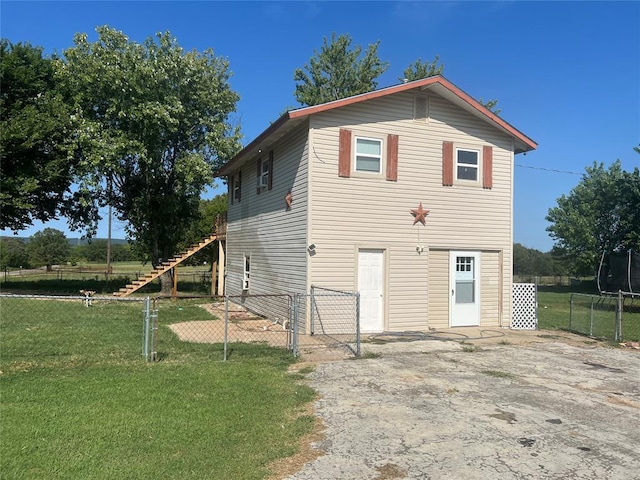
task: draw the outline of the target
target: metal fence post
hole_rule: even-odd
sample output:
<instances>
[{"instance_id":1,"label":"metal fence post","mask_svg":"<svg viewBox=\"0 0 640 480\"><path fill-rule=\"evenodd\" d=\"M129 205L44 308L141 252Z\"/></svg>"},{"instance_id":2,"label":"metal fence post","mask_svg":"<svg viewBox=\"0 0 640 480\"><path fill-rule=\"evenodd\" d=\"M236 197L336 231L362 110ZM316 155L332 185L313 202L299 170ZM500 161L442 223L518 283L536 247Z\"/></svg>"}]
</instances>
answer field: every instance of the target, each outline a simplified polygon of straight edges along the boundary
<instances>
[{"instance_id":1,"label":"metal fence post","mask_svg":"<svg viewBox=\"0 0 640 480\"><path fill-rule=\"evenodd\" d=\"M154 299L152 303L152 308L150 313L151 333L151 348L150 353L151 357L151 361L157 361L157 342L158 320L158 306L157 299ZM150 298L147 296L147 302L150 302Z\"/></svg>"},{"instance_id":2,"label":"metal fence post","mask_svg":"<svg viewBox=\"0 0 640 480\"><path fill-rule=\"evenodd\" d=\"M228 330L229 308L229 301L227 296L225 294L225 310L224 333L224 346L223 361L227 361L227 355L228 335Z\"/></svg>"},{"instance_id":3,"label":"metal fence post","mask_svg":"<svg viewBox=\"0 0 640 480\"><path fill-rule=\"evenodd\" d=\"M614 337L614 341L622 341L622 314L624 303L624 298L621 290L619 290L616 300L615 320Z\"/></svg>"},{"instance_id":4,"label":"metal fence post","mask_svg":"<svg viewBox=\"0 0 640 480\"><path fill-rule=\"evenodd\" d=\"M299 322L300 320L298 303L302 297L298 293L298 299L294 298L294 306L293 313L294 317L293 330L293 356L296 357L299 355Z\"/></svg>"},{"instance_id":5,"label":"metal fence post","mask_svg":"<svg viewBox=\"0 0 640 480\"><path fill-rule=\"evenodd\" d=\"M591 299L590 310L590 328L589 335L592 336L593 336L593 322L594 312L593 310L594 298L592 295Z\"/></svg>"},{"instance_id":6,"label":"metal fence post","mask_svg":"<svg viewBox=\"0 0 640 480\"><path fill-rule=\"evenodd\" d=\"M572 330L573 309L573 301L574 295L573 292L570 296L570 306L569 325L569 330Z\"/></svg>"},{"instance_id":7,"label":"metal fence post","mask_svg":"<svg viewBox=\"0 0 640 480\"><path fill-rule=\"evenodd\" d=\"M360 346L361 341L360 336L360 294L358 291L355 296L356 300L356 356L360 356Z\"/></svg>"},{"instance_id":8,"label":"metal fence post","mask_svg":"<svg viewBox=\"0 0 640 480\"><path fill-rule=\"evenodd\" d=\"M150 353L150 316L150 300L148 296L144 301L143 316L143 355L146 361L149 361Z\"/></svg>"},{"instance_id":9,"label":"metal fence post","mask_svg":"<svg viewBox=\"0 0 640 480\"><path fill-rule=\"evenodd\" d=\"M314 322L315 300L315 288L312 284L310 291L310 335L314 335L314 326L315 328Z\"/></svg>"}]
</instances>

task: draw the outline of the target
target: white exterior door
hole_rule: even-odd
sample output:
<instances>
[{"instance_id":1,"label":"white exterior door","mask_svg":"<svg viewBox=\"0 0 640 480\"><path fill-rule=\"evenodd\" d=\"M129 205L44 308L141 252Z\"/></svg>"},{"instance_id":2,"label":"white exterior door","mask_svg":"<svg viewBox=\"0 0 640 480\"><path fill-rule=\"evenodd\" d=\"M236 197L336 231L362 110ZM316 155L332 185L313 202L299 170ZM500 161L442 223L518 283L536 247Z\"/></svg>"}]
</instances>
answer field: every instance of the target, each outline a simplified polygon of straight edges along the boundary
<instances>
[{"instance_id":1,"label":"white exterior door","mask_svg":"<svg viewBox=\"0 0 640 480\"><path fill-rule=\"evenodd\" d=\"M384 328L383 310L384 296L384 250L368 250L359 250L358 259L358 289L360 293L360 331L367 333L375 333L382 332Z\"/></svg>"},{"instance_id":2,"label":"white exterior door","mask_svg":"<svg viewBox=\"0 0 640 480\"><path fill-rule=\"evenodd\" d=\"M480 304L479 291L480 280L479 276L480 268L480 252L472 252L450 251L450 327L469 326L478 326L480 323Z\"/></svg>"}]
</instances>

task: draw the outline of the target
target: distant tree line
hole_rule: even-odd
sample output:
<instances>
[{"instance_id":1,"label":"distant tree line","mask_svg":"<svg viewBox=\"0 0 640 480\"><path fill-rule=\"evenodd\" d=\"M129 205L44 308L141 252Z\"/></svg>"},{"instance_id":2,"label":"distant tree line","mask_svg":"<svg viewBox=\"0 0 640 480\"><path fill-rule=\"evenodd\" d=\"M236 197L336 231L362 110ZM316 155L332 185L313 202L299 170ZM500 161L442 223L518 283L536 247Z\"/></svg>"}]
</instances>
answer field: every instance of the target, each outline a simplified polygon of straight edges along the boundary
<instances>
[{"instance_id":1,"label":"distant tree line","mask_svg":"<svg viewBox=\"0 0 640 480\"><path fill-rule=\"evenodd\" d=\"M540 276L568 275L567 270L561 262L550 252L542 252L536 249L528 248L519 243L513 245L513 275Z\"/></svg>"},{"instance_id":2,"label":"distant tree line","mask_svg":"<svg viewBox=\"0 0 640 480\"><path fill-rule=\"evenodd\" d=\"M84 263L106 263L107 255L107 239L91 239L80 245L71 245L63 232L52 228L45 228L27 239L4 237L0 238L0 269L9 268L35 268L45 266L49 269L54 265L60 265ZM226 211L227 199L226 193L209 200L201 200L199 206L197 220L191 224L184 241L178 245L178 250L183 251L203 238L211 234L216 217ZM137 248L135 244L127 243L111 243L111 262L124 262L137 261L143 263L149 262L149 257L144 250ZM184 265L202 265L211 261L216 253L212 246L203 249L185 261Z\"/></svg>"},{"instance_id":3,"label":"distant tree line","mask_svg":"<svg viewBox=\"0 0 640 480\"><path fill-rule=\"evenodd\" d=\"M69 263L73 265L80 263L106 263L107 240L101 239L94 239L84 245L71 246L63 232L49 227L36 233L26 241L18 238L4 237L0 238L0 268L35 268L46 266L49 271L55 265L65 265ZM141 257L135 253L129 244L113 243L111 247L111 262L142 261Z\"/></svg>"}]
</instances>

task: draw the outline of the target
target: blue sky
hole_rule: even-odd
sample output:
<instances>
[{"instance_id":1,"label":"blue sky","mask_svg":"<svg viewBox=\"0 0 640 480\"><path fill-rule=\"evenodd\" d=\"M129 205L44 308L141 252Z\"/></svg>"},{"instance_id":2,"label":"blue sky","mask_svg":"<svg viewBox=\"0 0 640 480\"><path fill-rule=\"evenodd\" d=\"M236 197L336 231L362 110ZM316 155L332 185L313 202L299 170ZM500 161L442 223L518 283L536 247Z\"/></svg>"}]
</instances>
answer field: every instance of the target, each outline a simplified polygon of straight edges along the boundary
<instances>
[{"instance_id":1,"label":"blue sky","mask_svg":"<svg viewBox=\"0 0 640 480\"><path fill-rule=\"evenodd\" d=\"M538 151L516 156L515 180L514 241L548 252L553 243L546 231L545 216L560 195L568 193L579 181L584 169L595 161L608 164L619 158L627 171L640 165L640 156L632 150L640 141L640 2L215 2L211 1L115 2L15 2L3 0L0 4L1 36L13 42L25 41L44 47L47 53L61 53L72 45L74 33L85 32L95 41L95 27L107 24L123 32L138 42L160 31L170 31L185 50L213 48L216 54L228 58L233 75L230 86L241 95L235 120L240 122L246 145L286 108L295 106L293 70L304 65L332 32L350 34L356 44L367 45L380 40L379 56L391 66L379 80L379 88L396 84L404 69L416 59L431 60L438 54L445 67L444 76L474 97L498 98L502 117L539 143ZM47 224L73 236L63 221ZM124 238L124 226L115 224L113 237ZM28 236L43 228L41 223L18 234ZM97 234L106 237L106 219Z\"/></svg>"}]
</instances>

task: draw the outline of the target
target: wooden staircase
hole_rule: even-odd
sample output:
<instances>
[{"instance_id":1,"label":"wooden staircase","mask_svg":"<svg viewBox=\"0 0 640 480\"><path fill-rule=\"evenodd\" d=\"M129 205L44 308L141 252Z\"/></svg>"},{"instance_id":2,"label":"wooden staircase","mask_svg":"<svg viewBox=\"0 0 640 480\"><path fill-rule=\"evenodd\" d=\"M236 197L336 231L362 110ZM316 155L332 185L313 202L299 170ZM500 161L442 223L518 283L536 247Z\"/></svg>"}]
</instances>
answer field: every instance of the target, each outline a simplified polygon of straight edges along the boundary
<instances>
[{"instance_id":1,"label":"wooden staircase","mask_svg":"<svg viewBox=\"0 0 640 480\"><path fill-rule=\"evenodd\" d=\"M197 244L192 246L184 252L167 261L162 263L160 267L148 273L143 277L137 280L113 293L114 296L125 297L151 282L160 276L173 268L203 248L215 241L218 237L218 235L214 233Z\"/></svg>"}]
</instances>

